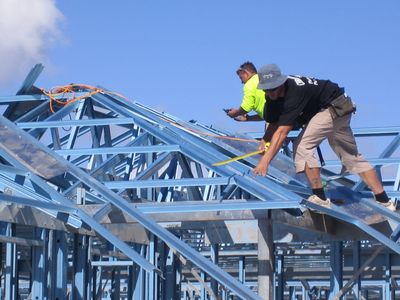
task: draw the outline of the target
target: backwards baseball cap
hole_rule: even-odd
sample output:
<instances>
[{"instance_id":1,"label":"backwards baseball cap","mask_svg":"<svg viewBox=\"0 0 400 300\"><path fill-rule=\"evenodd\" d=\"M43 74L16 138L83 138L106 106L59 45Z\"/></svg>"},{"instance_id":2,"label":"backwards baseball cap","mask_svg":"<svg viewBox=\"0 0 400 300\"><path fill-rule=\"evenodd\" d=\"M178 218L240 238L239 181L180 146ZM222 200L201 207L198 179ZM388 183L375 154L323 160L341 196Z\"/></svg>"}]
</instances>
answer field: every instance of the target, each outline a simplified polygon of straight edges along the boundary
<instances>
[{"instance_id":1,"label":"backwards baseball cap","mask_svg":"<svg viewBox=\"0 0 400 300\"><path fill-rule=\"evenodd\" d=\"M269 64L260 68L258 72L259 82L257 88L263 90L267 90L276 88L282 85L287 80L288 76L282 74L280 69L279 68L276 64Z\"/></svg>"}]
</instances>

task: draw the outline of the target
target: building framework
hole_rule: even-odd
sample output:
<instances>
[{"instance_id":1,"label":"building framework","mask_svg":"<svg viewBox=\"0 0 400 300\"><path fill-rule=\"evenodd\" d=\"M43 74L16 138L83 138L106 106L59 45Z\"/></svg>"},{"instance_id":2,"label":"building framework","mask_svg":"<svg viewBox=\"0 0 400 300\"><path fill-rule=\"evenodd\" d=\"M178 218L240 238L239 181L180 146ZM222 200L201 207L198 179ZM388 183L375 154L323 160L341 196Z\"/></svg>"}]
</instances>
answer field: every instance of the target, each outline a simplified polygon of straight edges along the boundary
<instances>
[{"instance_id":1,"label":"building framework","mask_svg":"<svg viewBox=\"0 0 400 300\"><path fill-rule=\"evenodd\" d=\"M33 85L43 69L43 65L35 65L15 96L1 96L0 101L4 113L0 120L0 185L1 299L145 299L394 299L399 296L400 256L400 216L376 204L364 184L348 174L340 173L338 160L325 161L323 176L329 196L338 200L330 210L305 201L310 192L304 176L295 173L291 158L290 141L297 133L290 136L287 144L274 160L267 177L253 176L251 172L258 157L250 157L221 166L212 166L217 162L253 151L257 148L256 135L233 136L229 133L193 121L187 122L155 110L100 87L72 85L47 92ZM400 177L399 160L400 127L356 129L355 135L381 151L370 161L376 168L390 197L398 200Z\"/></svg>"}]
</instances>

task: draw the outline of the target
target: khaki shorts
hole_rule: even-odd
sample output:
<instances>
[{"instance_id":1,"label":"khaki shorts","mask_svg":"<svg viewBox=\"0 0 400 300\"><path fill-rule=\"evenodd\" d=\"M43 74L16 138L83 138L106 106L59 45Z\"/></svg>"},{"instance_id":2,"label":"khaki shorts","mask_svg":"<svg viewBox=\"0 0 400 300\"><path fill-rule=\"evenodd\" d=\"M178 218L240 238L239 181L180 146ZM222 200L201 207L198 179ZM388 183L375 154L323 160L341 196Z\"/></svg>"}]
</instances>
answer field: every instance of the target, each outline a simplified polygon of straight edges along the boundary
<instances>
[{"instance_id":1,"label":"khaki shorts","mask_svg":"<svg viewBox=\"0 0 400 300\"><path fill-rule=\"evenodd\" d=\"M294 160L297 173L304 171L306 163L310 168L321 167L314 154L314 150L320 145L323 140L327 139L332 149L341 161L345 170L357 174L370 170L372 167L368 161L364 159L362 155L358 151L354 136L350 124L352 113L337 118L330 108L327 108L315 115L310 121L300 134L294 143Z\"/></svg>"}]
</instances>

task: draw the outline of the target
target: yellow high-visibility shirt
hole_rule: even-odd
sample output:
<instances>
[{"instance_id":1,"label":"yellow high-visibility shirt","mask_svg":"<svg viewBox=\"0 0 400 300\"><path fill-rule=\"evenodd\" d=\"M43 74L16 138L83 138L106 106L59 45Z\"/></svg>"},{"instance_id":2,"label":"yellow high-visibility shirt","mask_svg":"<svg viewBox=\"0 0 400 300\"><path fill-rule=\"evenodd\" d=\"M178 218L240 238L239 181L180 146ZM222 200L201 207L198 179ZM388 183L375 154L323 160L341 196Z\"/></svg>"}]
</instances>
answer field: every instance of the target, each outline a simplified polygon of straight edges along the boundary
<instances>
[{"instance_id":1,"label":"yellow high-visibility shirt","mask_svg":"<svg viewBox=\"0 0 400 300\"><path fill-rule=\"evenodd\" d=\"M264 108L266 100L264 91L256 88L259 82L259 78L257 74L255 74L243 85L243 99L241 104L241 108L247 112L254 111L262 118L264 114Z\"/></svg>"}]
</instances>

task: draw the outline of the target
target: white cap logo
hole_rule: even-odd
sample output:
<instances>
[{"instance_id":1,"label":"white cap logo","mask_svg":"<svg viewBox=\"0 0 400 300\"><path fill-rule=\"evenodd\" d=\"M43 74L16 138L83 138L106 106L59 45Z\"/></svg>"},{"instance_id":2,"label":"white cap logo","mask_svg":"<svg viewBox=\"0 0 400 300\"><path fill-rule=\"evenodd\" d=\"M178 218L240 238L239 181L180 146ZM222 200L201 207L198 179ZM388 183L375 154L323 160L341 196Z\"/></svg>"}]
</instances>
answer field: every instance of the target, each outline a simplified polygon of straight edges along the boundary
<instances>
[{"instance_id":1,"label":"white cap logo","mask_svg":"<svg viewBox=\"0 0 400 300\"><path fill-rule=\"evenodd\" d=\"M264 74L262 75L263 79L269 79L273 78L274 75L272 74Z\"/></svg>"}]
</instances>

